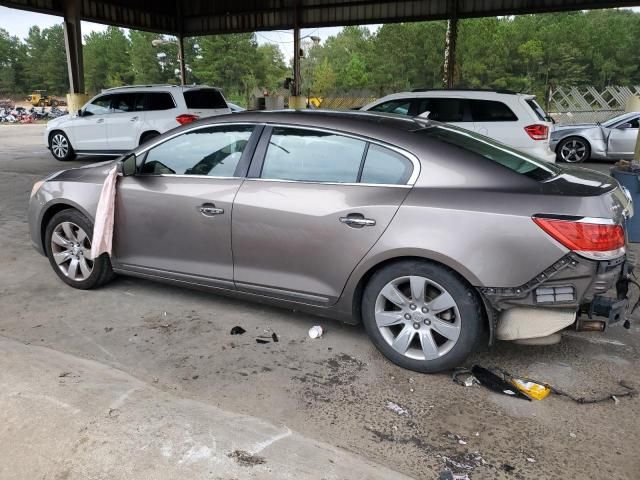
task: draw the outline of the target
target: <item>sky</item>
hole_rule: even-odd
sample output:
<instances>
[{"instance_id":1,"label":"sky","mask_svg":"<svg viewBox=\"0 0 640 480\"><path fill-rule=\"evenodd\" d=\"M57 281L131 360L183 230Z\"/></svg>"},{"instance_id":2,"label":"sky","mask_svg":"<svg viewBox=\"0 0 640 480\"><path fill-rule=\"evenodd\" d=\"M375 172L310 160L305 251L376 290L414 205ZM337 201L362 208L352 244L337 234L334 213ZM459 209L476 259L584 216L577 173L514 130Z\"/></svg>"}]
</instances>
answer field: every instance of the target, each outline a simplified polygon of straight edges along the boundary
<instances>
[{"instance_id":1,"label":"sky","mask_svg":"<svg viewBox=\"0 0 640 480\"><path fill-rule=\"evenodd\" d=\"M8 31L10 35L25 39L31 26L36 25L43 29L62 22L61 17L30 12L0 6L0 27ZM286 59L291 59L293 55L293 34L291 30L277 30L279 31L259 32L255 33L259 44L270 43L277 44L283 52ZM301 29L301 36L318 36L323 41L339 32L342 27L328 27L324 28ZM103 25L87 22L82 22L82 33L86 34L96 31L104 31L107 27ZM368 25L369 30L375 31L379 25ZM631 10L640 12L640 7L632 7Z\"/></svg>"}]
</instances>

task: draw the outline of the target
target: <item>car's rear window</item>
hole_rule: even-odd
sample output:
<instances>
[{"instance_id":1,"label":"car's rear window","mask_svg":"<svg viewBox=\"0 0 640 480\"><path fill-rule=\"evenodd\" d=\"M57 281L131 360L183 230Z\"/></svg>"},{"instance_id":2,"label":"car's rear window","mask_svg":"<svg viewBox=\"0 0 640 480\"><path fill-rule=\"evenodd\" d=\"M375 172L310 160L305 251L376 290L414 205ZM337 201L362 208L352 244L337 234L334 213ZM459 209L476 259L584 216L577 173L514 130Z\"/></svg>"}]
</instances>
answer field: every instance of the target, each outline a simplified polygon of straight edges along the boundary
<instances>
[{"instance_id":1,"label":"car's rear window","mask_svg":"<svg viewBox=\"0 0 640 480\"><path fill-rule=\"evenodd\" d=\"M544 110L535 100L536 99L529 99L525 101L527 102L527 104L532 108L538 118L542 121L551 121L551 118Z\"/></svg>"},{"instance_id":2,"label":"car's rear window","mask_svg":"<svg viewBox=\"0 0 640 480\"><path fill-rule=\"evenodd\" d=\"M198 89L188 90L184 92L184 96L186 103L188 109L220 109L227 108L227 104L223 96L218 90L209 88L210 89Z\"/></svg>"},{"instance_id":3,"label":"car's rear window","mask_svg":"<svg viewBox=\"0 0 640 480\"><path fill-rule=\"evenodd\" d=\"M418 133L455 146L479 155L489 160L497 163L515 172L540 181L548 180L560 173L560 169L553 164L547 163L493 141L487 138L470 132L443 126L428 126L415 131Z\"/></svg>"}]
</instances>

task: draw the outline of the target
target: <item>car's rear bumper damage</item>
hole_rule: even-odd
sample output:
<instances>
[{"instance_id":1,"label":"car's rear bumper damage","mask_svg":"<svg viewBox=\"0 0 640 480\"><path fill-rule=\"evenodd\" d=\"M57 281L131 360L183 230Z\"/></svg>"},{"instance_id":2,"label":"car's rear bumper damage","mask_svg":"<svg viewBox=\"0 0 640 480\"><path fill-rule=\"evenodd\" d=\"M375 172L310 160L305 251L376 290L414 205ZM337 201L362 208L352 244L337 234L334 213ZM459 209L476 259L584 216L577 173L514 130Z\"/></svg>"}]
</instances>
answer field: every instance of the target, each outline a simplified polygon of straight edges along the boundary
<instances>
[{"instance_id":1,"label":"car's rear bumper damage","mask_svg":"<svg viewBox=\"0 0 640 480\"><path fill-rule=\"evenodd\" d=\"M491 340L497 339L523 341L523 343L554 343L560 340L559 331L570 326L578 330L603 331L610 325L626 321L626 317L629 305L628 296L630 278L635 262L630 253L609 261L595 261L570 253L527 283L518 287L508 288L483 287L479 289L487 305L494 311Z\"/></svg>"}]
</instances>

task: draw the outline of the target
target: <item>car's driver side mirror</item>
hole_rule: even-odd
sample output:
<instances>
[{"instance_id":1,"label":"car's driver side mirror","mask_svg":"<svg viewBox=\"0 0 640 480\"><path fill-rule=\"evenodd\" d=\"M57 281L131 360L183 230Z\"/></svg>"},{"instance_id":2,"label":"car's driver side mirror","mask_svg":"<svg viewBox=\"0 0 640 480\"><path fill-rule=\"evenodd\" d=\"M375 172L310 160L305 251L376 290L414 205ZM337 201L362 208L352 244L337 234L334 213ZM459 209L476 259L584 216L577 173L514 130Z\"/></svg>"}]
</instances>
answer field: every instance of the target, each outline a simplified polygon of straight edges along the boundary
<instances>
[{"instance_id":1,"label":"car's driver side mirror","mask_svg":"<svg viewBox=\"0 0 640 480\"><path fill-rule=\"evenodd\" d=\"M128 155L118 162L118 172L123 176L130 176L135 175L137 169L136 158L134 153Z\"/></svg>"}]
</instances>

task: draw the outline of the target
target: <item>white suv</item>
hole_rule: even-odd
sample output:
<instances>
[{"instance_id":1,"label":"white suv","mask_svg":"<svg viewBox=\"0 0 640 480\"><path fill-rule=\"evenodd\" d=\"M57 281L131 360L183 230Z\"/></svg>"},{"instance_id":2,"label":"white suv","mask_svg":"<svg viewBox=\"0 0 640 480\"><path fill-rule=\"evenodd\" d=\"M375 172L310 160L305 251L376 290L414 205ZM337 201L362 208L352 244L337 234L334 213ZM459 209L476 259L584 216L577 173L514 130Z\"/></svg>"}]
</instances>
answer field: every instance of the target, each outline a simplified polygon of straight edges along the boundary
<instances>
[{"instance_id":1,"label":"white suv","mask_svg":"<svg viewBox=\"0 0 640 480\"><path fill-rule=\"evenodd\" d=\"M550 118L535 100L535 96L500 90L495 91L454 89L440 90L419 89L414 91L391 94L364 106L361 110L400 114L415 116L429 112L428 118L457 126L486 136L548 162L555 162L555 154L549 149L549 139L553 124Z\"/></svg>"},{"instance_id":2,"label":"white suv","mask_svg":"<svg viewBox=\"0 0 640 480\"><path fill-rule=\"evenodd\" d=\"M152 86L130 86L108 89L93 98L79 110L77 114L63 116L47 122L44 141L57 160L69 160L78 155L118 155L134 148L140 144L177 126L197 120L198 118L230 113L231 111L221 92L216 88L203 86L150 85Z\"/></svg>"}]
</instances>

